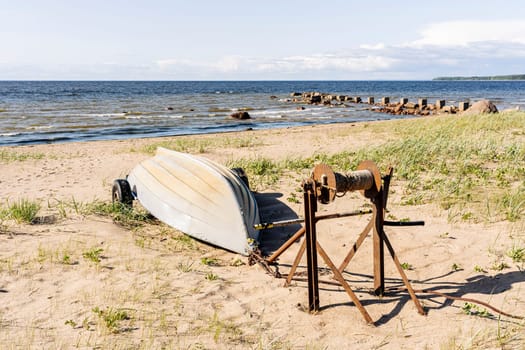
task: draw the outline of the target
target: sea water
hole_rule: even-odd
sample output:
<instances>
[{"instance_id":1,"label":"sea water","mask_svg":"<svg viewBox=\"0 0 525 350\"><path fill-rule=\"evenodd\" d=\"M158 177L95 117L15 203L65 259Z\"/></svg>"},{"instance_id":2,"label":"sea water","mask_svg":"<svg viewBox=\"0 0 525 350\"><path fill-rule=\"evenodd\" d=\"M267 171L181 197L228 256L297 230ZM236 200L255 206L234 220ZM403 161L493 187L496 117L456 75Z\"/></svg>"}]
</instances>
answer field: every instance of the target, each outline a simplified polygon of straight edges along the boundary
<instances>
[{"instance_id":1,"label":"sea water","mask_svg":"<svg viewBox=\"0 0 525 350\"><path fill-rule=\"evenodd\" d=\"M393 102L404 96L415 102L420 98L427 98L429 103L433 103L438 99L445 99L447 103L456 105L461 101L492 100L500 110L525 105L525 81L0 81L0 146L77 141L99 140L209 133L251 129L280 128L299 125L354 122L407 117L372 112L369 105L347 103L345 107L333 107L291 103L291 92L315 91L361 97L364 101L368 97L375 97L376 101L383 97L389 97ZM229 117L232 112L247 110L252 119L240 121Z\"/></svg>"}]
</instances>

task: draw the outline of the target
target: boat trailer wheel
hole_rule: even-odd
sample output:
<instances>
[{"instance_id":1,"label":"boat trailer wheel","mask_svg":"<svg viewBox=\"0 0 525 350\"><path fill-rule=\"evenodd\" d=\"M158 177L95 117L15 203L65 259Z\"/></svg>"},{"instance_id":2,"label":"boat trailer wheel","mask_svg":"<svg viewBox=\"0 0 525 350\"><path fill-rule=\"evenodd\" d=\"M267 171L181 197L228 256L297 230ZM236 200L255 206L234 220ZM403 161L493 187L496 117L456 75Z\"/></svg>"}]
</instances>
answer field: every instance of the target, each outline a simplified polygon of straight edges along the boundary
<instances>
[{"instance_id":1,"label":"boat trailer wheel","mask_svg":"<svg viewBox=\"0 0 525 350\"><path fill-rule=\"evenodd\" d=\"M127 180L123 179L114 180L112 188L112 199L113 203L117 202L132 207L133 198L130 186Z\"/></svg>"}]
</instances>

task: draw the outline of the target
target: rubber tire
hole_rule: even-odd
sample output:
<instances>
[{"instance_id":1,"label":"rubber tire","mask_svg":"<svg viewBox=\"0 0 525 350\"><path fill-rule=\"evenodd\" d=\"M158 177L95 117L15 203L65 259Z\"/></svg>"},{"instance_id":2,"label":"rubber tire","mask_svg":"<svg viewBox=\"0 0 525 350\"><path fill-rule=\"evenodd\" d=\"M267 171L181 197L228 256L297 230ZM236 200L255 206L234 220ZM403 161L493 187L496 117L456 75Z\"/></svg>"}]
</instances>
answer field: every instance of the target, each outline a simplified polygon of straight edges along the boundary
<instances>
[{"instance_id":1,"label":"rubber tire","mask_svg":"<svg viewBox=\"0 0 525 350\"><path fill-rule=\"evenodd\" d=\"M230 170L236 174L247 187L249 189L250 189L248 177L243 168L233 168Z\"/></svg>"},{"instance_id":2,"label":"rubber tire","mask_svg":"<svg viewBox=\"0 0 525 350\"><path fill-rule=\"evenodd\" d=\"M112 201L121 203L127 206L131 207L133 202L133 198L130 186L127 180L123 179L114 180L112 188Z\"/></svg>"}]
</instances>

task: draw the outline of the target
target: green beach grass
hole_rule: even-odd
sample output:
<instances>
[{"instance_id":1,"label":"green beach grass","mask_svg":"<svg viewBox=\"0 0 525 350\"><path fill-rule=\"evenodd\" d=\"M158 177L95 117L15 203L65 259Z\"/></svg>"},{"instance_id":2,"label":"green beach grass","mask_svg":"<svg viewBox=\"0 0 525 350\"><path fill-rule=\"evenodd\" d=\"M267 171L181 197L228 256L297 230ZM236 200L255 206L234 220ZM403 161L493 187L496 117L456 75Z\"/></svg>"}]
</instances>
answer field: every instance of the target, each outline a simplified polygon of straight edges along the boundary
<instances>
[{"instance_id":1,"label":"green beach grass","mask_svg":"<svg viewBox=\"0 0 525 350\"><path fill-rule=\"evenodd\" d=\"M260 190L270 187L284 174L309 170L319 163L325 163L342 172L354 170L363 159L374 160L382 170L391 165L395 167L394 179L404 181L403 204L414 205L436 203L443 209L451 211L453 217L478 221L508 220L513 221L523 219L525 211L525 113L515 112L494 115L460 116L447 116L402 120L371 124L367 127L379 135L393 134L393 139L379 146L350 150L345 150L332 154L317 154L313 157L289 159L277 161L268 158L238 159L231 161L227 166L244 168L255 187Z\"/></svg>"}]
</instances>

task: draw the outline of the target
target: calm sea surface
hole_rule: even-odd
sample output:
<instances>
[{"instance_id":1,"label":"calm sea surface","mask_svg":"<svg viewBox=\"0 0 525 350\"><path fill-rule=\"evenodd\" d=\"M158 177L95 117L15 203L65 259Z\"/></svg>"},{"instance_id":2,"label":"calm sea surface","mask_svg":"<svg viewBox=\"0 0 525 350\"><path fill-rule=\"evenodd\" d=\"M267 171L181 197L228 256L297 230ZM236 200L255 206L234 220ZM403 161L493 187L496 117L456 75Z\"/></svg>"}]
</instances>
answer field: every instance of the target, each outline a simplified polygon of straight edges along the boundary
<instances>
[{"instance_id":1,"label":"calm sea surface","mask_svg":"<svg viewBox=\"0 0 525 350\"><path fill-rule=\"evenodd\" d=\"M525 105L525 81L221 81L203 82L85 81L0 81L0 146L92 140L101 140L221 132L236 130L274 128L311 124L353 122L396 118L400 117L368 111L366 104L350 104L346 107L330 107L303 105L306 109L300 110L297 105L288 101L291 92L316 91L363 97L373 96L377 100L386 95L394 101L404 96L415 102L419 98L427 98L431 104L437 99L445 99L449 105L462 101L491 100L501 109ZM253 119L243 121L233 120L227 116L240 109L248 111Z\"/></svg>"}]
</instances>

